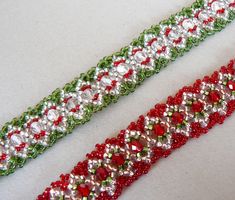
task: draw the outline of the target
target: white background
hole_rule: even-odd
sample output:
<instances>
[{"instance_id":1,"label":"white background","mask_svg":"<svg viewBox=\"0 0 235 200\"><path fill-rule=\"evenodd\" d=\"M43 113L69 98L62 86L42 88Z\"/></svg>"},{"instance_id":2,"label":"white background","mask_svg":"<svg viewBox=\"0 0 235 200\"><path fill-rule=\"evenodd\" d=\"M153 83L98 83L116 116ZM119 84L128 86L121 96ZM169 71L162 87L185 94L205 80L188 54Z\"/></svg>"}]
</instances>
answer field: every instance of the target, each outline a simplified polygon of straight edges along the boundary
<instances>
[{"instance_id":1,"label":"white background","mask_svg":"<svg viewBox=\"0 0 235 200\"><path fill-rule=\"evenodd\" d=\"M1 125L23 112L29 106L33 106L57 87L61 87L81 73L96 65L99 59L116 51L126 45L142 31L175 13L185 6L189 6L194 0L177 0L118 0L42 0L38 1L30 0L0 0L0 121ZM191 84L194 80L212 72L235 56L235 23L231 23L225 30L209 38L199 46L180 58L158 74L149 79L131 95L121 98L117 104L113 105L94 116L90 122L78 128L70 135L61 140L57 144L35 160L28 162L24 168L17 170L15 174L0 178L0 200L31 200L53 181L62 173L69 172L78 161L83 159L86 153L91 151L96 143L103 142L105 138L115 135L119 130L124 128L139 115L151 108L155 103L165 101L168 95L174 94L178 89L187 84ZM169 158L162 160L152 168L149 174L143 177L124 192L120 200L153 200L157 199L166 200L235 200L235 155L235 114L221 126L217 126L206 135L197 140L190 141L187 145L172 154Z\"/></svg>"}]
</instances>

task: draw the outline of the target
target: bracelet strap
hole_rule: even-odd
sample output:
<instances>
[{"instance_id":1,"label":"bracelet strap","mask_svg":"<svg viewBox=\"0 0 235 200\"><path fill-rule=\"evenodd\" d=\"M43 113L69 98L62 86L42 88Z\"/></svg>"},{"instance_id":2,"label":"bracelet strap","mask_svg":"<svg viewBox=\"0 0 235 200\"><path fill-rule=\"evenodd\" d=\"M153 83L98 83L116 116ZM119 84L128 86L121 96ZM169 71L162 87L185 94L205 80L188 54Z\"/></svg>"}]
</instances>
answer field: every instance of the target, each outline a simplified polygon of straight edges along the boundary
<instances>
[{"instance_id":1,"label":"bracelet strap","mask_svg":"<svg viewBox=\"0 0 235 200\"><path fill-rule=\"evenodd\" d=\"M59 180L52 183L42 194L38 196L37 200L62 199L95 199L102 200L117 199L123 190L142 175L147 173L152 165L159 159L166 157L174 150L182 146L191 138L197 138L203 134L207 133L214 125L223 123L226 118L234 112L235 108L235 75L234 60L231 60L227 67L222 67L220 71L216 71L210 76L205 76L202 80L198 80L191 86L183 87L174 97L169 96L166 103L156 104L154 108L149 111L146 116L141 115L136 122L131 122L127 129L121 130L117 137L106 139L104 144L96 144L96 149L90 153L86 155L86 160L78 163L69 174L62 174Z\"/></svg>"},{"instance_id":2,"label":"bracelet strap","mask_svg":"<svg viewBox=\"0 0 235 200\"><path fill-rule=\"evenodd\" d=\"M118 52L101 60L96 67L91 68L87 73L83 74L70 83L66 84L62 89L55 90L50 96L46 98L33 108L30 109L19 117L14 119L10 122L5 124L0 132L0 175L3 176L14 172L16 168L23 166L26 161L31 158L35 158L49 147L53 145L57 140L72 132L75 127L89 121L93 113L101 110L112 102L117 102L118 98L131 92L148 77L158 72L170 62L174 60L188 51L194 46L196 46L208 36L222 29L235 18L235 6L234 1L228 0L214 0L210 1L196 0L191 7L185 8L180 12L163 21L158 25L154 25L150 29L146 30L128 46L124 47Z\"/></svg>"}]
</instances>

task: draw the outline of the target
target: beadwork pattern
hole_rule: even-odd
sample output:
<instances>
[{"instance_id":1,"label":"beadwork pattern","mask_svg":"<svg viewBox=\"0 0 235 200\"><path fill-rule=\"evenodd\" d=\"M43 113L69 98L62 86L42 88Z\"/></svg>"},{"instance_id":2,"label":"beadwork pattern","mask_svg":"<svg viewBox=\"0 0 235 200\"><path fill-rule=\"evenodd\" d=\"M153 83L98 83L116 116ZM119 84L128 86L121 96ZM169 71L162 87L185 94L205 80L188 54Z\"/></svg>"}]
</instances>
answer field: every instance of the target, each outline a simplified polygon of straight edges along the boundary
<instances>
[{"instance_id":1,"label":"beadwork pattern","mask_svg":"<svg viewBox=\"0 0 235 200\"><path fill-rule=\"evenodd\" d=\"M197 45L208 36L224 28L235 16L235 3L231 0L217 0L207 1L197 0L191 7L185 8L180 12L157 25L152 27L141 34L139 38L134 40L129 46L125 47L118 52L101 60L98 65L68 84L62 89L57 89L50 96L46 98L35 107L26 112L20 117L15 119L11 122L5 124L0 132L0 175L5 175L14 172L15 168L23 166L27 159L36 157L60 138L71 132L75 127L88 121L95 112L101 110L112 102L116 102L120 96L126 95L134 91L136 87L148 77L158 72L170 62L174 60L193 47ZM167 143L163 145L167 146Z\"/></svg>"},{"instance_id":2,"label":"beadwork pattern","mask_svg":"<svg viewBox=\"0 0 235 200\"><path fill-rule=\"evenodd\" d=\"M227 67L222 67L219 71L215 71L211 76L205 76L202 80L198 80L191 86L183 87L174 97L170 96L165 103L155 105L145 116L141 115L136 122L131 122L127 129L121 130L117 137L106 139L104 144L96 144L96 149L90 153L86 155L86 160L78 163L69 174L62 174L59 180L52 183L42 194L38 196L37 200L75 199L78 200L93 199L102 200L117 199L123 189L128 186L140 176L147 173L152 165L159 159L166 157L174 150L182 146L191 138L197 138L203 134L207 133L216 123L222 124L225 119L235 111L235 75L234 60L231 60Z\"/></svg>"}]
</instances>

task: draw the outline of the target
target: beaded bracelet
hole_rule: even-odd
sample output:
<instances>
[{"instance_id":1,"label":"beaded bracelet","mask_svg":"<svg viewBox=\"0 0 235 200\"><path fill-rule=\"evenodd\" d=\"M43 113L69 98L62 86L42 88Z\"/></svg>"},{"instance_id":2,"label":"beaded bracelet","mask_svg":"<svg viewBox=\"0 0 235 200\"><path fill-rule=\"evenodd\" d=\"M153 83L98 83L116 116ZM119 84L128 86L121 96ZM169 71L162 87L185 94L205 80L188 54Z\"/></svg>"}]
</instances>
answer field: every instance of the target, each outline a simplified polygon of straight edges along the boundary
<instances>
[{"instance_id":1,"label":"beaded bracelet","mask_svg":"<svg viewBox=\"0 0 235 200\"><path fill-rule=\"evenodd\" d=\"M210 76L205 76L202 80L198 80L191 86L183 87L174 97L169 96L166 103L156 104L154 108L149 111L146 116L141 115L136 122L131 122L127 129L121 130L117 137L106 139L104 144L96 144L96 149L90 153L86 155L86 160L78 163L69 174L61 175L59 180L51 184L42 194L38 196L37 200L74 199L93 199L102 200L117 199L124 188L128 186L140 176L147 173L152 165L159 159L166 157L174 150L182 146L191 138L197 138L203 134L207 133L216 123L222 124L225 119L235 111L235 67L234 69L235 60L231 60L227 67L222 67L220 71L216 71Z\"/></svg>"},{"instance_id":2,"label":"beaded bracelet","mask_svg":"<svg viewBox=\"0 0 235 200\"><path fill-rule=\"evenodd\" d=\"M120 96L126 95L134 91L137 86L147 78L158 72L170 62L174 60L188 51L194 46L196 46L208 36L222 29L235 18L235 4L233 0L196 0L191 7L185 8L180 12L163 21L158 25L154 25L150 29L146 30L128 46L124 47L120 51L102 59L97 66L92 68L86 73L81 75L70 83L66 84L62 89L57 89L49 96L45 98L33 108L31 108L19 117L4 125L0 132L0 176L7 175L14 172L17 167L22 167L26 161L31 158L35 158L49 147L53 145L57 140L72 132L75 127L88 121L94 113L101 110L112 102L116 102Z\"/></svg>"}]
</instances>

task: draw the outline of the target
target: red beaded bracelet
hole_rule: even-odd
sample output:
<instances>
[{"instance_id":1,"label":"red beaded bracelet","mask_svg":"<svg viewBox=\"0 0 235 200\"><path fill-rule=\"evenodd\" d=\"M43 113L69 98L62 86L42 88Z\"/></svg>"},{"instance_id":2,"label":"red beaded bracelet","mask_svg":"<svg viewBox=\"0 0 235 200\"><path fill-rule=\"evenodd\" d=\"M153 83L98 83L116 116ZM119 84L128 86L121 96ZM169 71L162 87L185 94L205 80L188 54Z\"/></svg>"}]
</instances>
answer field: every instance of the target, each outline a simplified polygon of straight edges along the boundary
<instances>
[{"instance_id":1,"label":"red beaded bracelet","mask_svg":"<svg viewBox=\"0 0 235 200\"><path fill-rule=\"evenodd\" d=\"M85 160L78 163L69 174L62 174L59 180L52 183L42 194L37 197L38 200L50 200L80 199L85 200L92 199L105 200L118 198L123 190L142 175L147 173L152 165L159 159L167 157L172 151L182 146L191 138L196 138L206 133L216 124L222 124L225 119L232 114L235 109L235 70L234 66L235 60L231 60L227 66L223 66L219 71L215 71L211 76L205 76L202 80L198 80L191 86L184 87L174 96L168 97L166 103L156 104L145 116L141 115L136 122L131 122L127 129L121 130L117 137L106 139L105 143L96 145L96 149L87 155Z\"/></svg>"}]
</instances>

